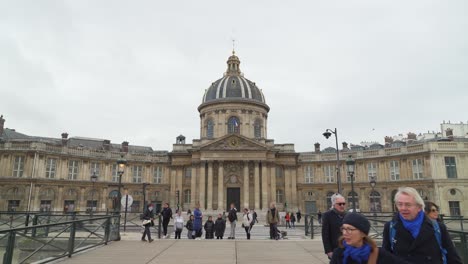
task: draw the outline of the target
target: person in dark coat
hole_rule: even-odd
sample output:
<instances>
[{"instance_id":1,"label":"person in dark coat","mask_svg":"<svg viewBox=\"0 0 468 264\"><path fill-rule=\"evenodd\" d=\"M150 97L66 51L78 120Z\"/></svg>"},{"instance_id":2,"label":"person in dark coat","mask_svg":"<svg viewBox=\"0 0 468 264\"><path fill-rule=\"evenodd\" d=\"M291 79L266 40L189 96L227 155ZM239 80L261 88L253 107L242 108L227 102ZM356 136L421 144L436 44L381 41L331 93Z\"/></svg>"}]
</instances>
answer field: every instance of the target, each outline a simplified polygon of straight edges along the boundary
<instances>
[{"instance_id":1,"label":"person in dark coat","mask_svg":"<svg viewBox=\"0 0 468 264\"><path fill-rule=\"evenodd\" d=\"M194 216L193 229L195 232L195 236L197 240L201 239L202 233L202 213L200 209L199 210L200 205L198 201L196 204L196 208L194 210Z\"/></svg>"},{"instance_id":2,"label":"person in dark coat","mask_svg":"<svg viewBox=\"0 0 468 264\"><path fill-rule=\"evenodd\" d=\"M151 233L150 228L154 219L154 215L153 210L154 209L152 205L149 205L142 217L143 221L144 231L143 235L141 239L143 241L148 241L144 238L147 237L149 242L150 244L153 240L151 237Z\"/></svg>"},{"instance_id":3,"label":"person in dark coat","mask_svg":"<svg viewBox=\"0 0 468 264\"><path fill-rule=\"evenodd\" d=\"M325 253L331 259L334 249L338 247L338 239L341 233L340 228L342 224L343 217L344 217L346 212L345 207L345 199L342 195L338 194L334 194L331 198L332 205L332 209L324 213L322 217L322 240Z\"/></svg>"},{"instance_id":4,"label":"person in dark coat","mask_svg":"<svg viewBox=\"0 0 468 264\"><path fill-rule=\"evenodd\" d=\"M401 264L410 264L407 262L403 261L396 256L388 252L377 247L376 242L368 236L370 229L370 223L366 217L358 213L349 213L344 217L341 229L342 235L339 239L339 247L334 250L330 264L340 264L344 263L349 264L392 264L396 263Z\"/></svg>"},{"instance_id":5,"label":"person in dark coat","mask_svg":"<svg viewBox=\"0 0 468 264\"><path fill-rule=\"evenodd\" d=\"M224 234L226 226L226 222L223 218L223 216L221 213L217 216L219 217L216 219L214 227L215 231L215 235L217 239L223 239Z\"/></svg>"},{"instance_id":6,"label":"person in dark coat","mask_svg":"<svg viewBox=\"0 0 468 264\"><path fill-rule=\"evenodd\" d=\"M163 238L167 238L168 237L167 233L168 227L169 222L172 217L172 211L168 203L164 203L162 213L161 211L162 218L163 234Z\"/></svg>"},{"instance_id":7,"label":"person in dark coat","mask_svg":"<svg viewBox=\"0 0 468 264\"><path fill-rule=\"evenodd\" d=\"M237 219L237 210L234 203L231 203L230 208L228 215L228 219L230 223L231 228L230 231L230 236L227 238L230 239L235 239L235 230Z\"/></svg>"},{"instance_id":8,"label":"person in dark coat","mask_svg":"<svg viewBox=\"0 0 468 264\"><path fill-rule=\"evenodd\" d=\"M187 232L187 238L190 239L194 239L195 237L194 233L193 232L193 226L194 216L192 215L190 215L189 220L187 222L185 227L186 227L188 231Z\"/></svg>"},{"instance_id":9,"label":"person in dark coat","mask_svg":"<svg viewBox=\"0 0 468 264\"><path fill-rule=\"evenodd\" d=\"M302 215L300 210L298 210L296 214L298 224L299 222L300 224L300 220L302 216Z\"/></svg>"},{"instance_id":10,"label":"person in dark coat","mask_svg":"<svg viewBox=\"0 0 468 264\"><path fill-rule=\"evenodd\" d=\"M213 239L214 237L214 225L215 225L212 219L212 216L209 216L207 221L206 221L204 225L205 235L205 239Z\"/></svg>"},{"instance_id":11,"label":"person in dark coat","mask_svg":"<svg viewBox=\"0 0 468 264\"><path fill-rule=\"evenodd\" d=\"M416 189L409 187L400 187L395 196L395 202L398 212L391 221L385 224L383 236L382 247L393 254L411 263L443 263L443 255L436 237L433 220L429 219L424 213L424 202ZM439 223L441 234L442 247L447 251L446 257L447 263L454 264L462 263L461 259L456 250L444 224ZM390 228L391 223L395 231L393 239L391 239Z\"/></svg>"}]
</instances>

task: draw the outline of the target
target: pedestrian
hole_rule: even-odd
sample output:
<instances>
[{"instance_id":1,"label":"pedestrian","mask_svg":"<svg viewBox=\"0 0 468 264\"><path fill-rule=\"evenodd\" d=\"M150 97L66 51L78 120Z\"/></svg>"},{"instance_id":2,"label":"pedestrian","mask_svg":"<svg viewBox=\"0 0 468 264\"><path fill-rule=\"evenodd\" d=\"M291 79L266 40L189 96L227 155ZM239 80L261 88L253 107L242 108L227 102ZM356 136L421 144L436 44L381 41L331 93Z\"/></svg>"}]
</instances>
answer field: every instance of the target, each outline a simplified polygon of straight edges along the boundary
<instances>
[{"instance_id":1,"label":"pedestrian","mask_svg":"<svg viewBox=\"0 0 468 264\"><path fill-rule=\"evenodd\" d=\"M394 199L395 205L398 210L393 219L385 224L382 243L382 247L393 254L411 263L446 263L455 264L462 263L461 259L456 250L445 225L432 220L424 214L425 204L417 190L411 187L400 187L397 192Z\"/></svg>"},{"instance_id":2,"label":"pedestrian","mask_svg":"<svg viewBox=\"0 0 468 264\"><path fill-rule=\"evenodd\" d=\"M180 209L179 212L178 210L174 219L175 233L175 239L181 239L181 234L183 230L184 224L184 220L182 215Z\"/></svg>"},{"instance_id":3,"label":"pedestrian","mask_svg":"<svg viewBox=\"0 0 468 264\"><path fill-rule=\"evenodd\" d=\"M332 258L330 262L332 264L353 263L363 263L368 264L372 263L383 264L391 264L395 263L404 264L410 263L404 261L388 252L377 247L376 242L368 236L370 228L370 223L366 217L358 213L349 213L344 217L341 229L342 236L340 237L338 242L339 246L334 250Z\"/></svg>"},{"instance_id":4,"label":"pedestrian","mask_svg":"<svg viewBox=\"0 0 468 264\"><path fill-rule=\"evenodd\" d=\"M244 208L244 212L243 217L242 226L245 230L246 234L248 240L250 240L250 236L251 236L250 232L252 228L254 221L253 215L249 212L248 208Z\"/></svg>"},{"instance_id":5,"label":"pedestrian","mask_svg":"<svg viewBox=\"0 0 468 264\"><path fill-rule=\"evenodd\" d=\"M277 227L277 225L279 221L279 214L277 208L276 210L276 206L275 202L271 202L270 204L270 208L267 213L267 217L266 218L270 228L270 239L273 239L278 240L279 238Z\"/></svg>"},{"instance_id":6,"label":"pedestrian","mask_svg":"<svg viewBox=\"0 0 468 264\"><path fill-rule=\"evenodd\" d=\"M289 212L286 212L285 217L286 224L286 228L291 228L290 221L290 216Z\"/></svg>"},{"instance_id":7,"label":"pedestrian","mask_svg":"<svg viewBox=\"0 0 468 264\"><path fill-rule=\"evenodd\" d=\"M322 212L319 210L317 214L318 223L321 225L322 223Z\"/></svg>"},{"instance_id":8,"label":"pedestrian","mask_svg":"<svg viewBox=\"0 0 468 264\"><path fill-rule=\"evenodd\" d=\"M187 211L187 215L190 216L191 214L191 210L189 208Z\"/></svg>"},{"instance_id":9,"label":"pedestrian","mask_svg":"<svg viewBox=\"0 0 468 264\"><path fill-rule=\"evenodd\" d=\"M163 238L167 238L168 237L167 233L168 225L170 221L171 218L172 220L172 211L170 207L169 208L169 203L164 203L162 212L161 212L163 223L162 221L163 229Z\"/></svg>"},{"instance_id":10,"label":"pedestrian","mask_svg":"<svg viewBox=\"0 0 468 264\"><path fill-rule=\"evenodd\" d=\"M296 214L298 224L299 222L300 224L300 221L302 217L302 215L300 210L299 208Z\"/></svg>"},{"instance_id":11,"label":"pedestrian","mask_svg":"<svg viewBox=\"0 0 468 264\"><path fill-rule=\"evenodd\" d=\"M230 223L231 226L230 231L230 236L227 238L230 239L235 239L235 230L237 219L237 210L234 203L231 203L230 205L230 209L228 215L228 219Z\"/></svg>"},{"instance_id":12,"label":"pedestrian","mask_svg":"<svg viewBox=\"0 0 468 264\"><path fill-rule=\"evenodd\" d=\"M213 239L214 237L214 225L215 225L212 219L212 216L209 216L207 221L206 221L204 225L205 235L205 239Z\"/></svg>"},{"instance_id":13,"label":"pedestrian","mask_svg":"<svg viewBox=\"0 0 468 264\"><path fill-rule=\"evenodd\" d=\"M258 223L258 216L255 210L251 209L253 210L251 210L254 221L253 220L254 225L256 223Z\"/></svg>"},{"instance_id":14,"label":"pedestrian","mask_svg":"<svg viewBox=\"0 0 468 264\"><path fill-rule=\"evenodd\" d=\"M291 212L290 215L290 219L292 228L296 229L295 228L295 226L296 218L294 214L294 213Z\"/></svg>"},{"instance_id":15,"label":"pedestrian","mask_svg":"<svg viewBox=\"0 0 468 264\"><path fill-rule=\"evenodd\" d=\"M141 239L143 241L148 241L150 243L154 240L151 238L151 234L150 227L153 226L154 226L154 219L153 206L151 205L149 205L147 209L145 211L142 218L144 220L143 221L142 225L144 226L144 230L143 235ZM146 236L149 239L147 240L145 239Z\"/></svg>"},{"instance_id":16,"label":"pedestrian","mask_svg":"<svg viewBox=\"0 0 468 264\"><path fill-rule=\"evenodd\" d=\"M434 203L426 200L424 210L426 215L431 219L436 221L441 222L439 216L439 207Z\"/></svg>"},{"instance_id":17,"label":"pedestrian","mask_svg":"<svg viewBox=\"0 0 468 264\"><path fill-rule=\"evenodd\" d=\"M334 249L338 247L338 239L340 236L340 228L342 224L342 220L346 213L345 206L345 198L341 194L335 193L331 198L332 208L323 214L322 225L322 240L325 253L331 260L333 253Z\"/></svg>"},{"instance_id":18,"label":"pedestrian","mask_svg":"<svg viewBox=\"0 0 468 264\"><path fill-rule=\"evenodd\" d=\"M200 209L200 204L198 201L195 206L194 212L194 216L193 229L195 233L195 239L197 240L201 240L202 232L202 217L203 217L202 213Z\"/></svg>"},{"instance_id":19,"label":"pedestrian","mask_svg":"<svg viewBox=\"0 0 468 264\"><path fill-rule=\"evenodd\" d=\"M217 215L219 216L218 217L215 222L215 234L217 239L223 239L224 234L226 226L226 222L223 218L221 213Z\"/></svg>"},{"instance_id":20,"label":"pedestrian","mask_svg":"<svg viewBox=\"0 0 468 264\"><path fill-rule=\"evenodd\" d=\"M187 232L187 238L190 239L194 239L195 237L193 226L194 216L192 215L190 215L189 219L186 224L186 227L188 231Z\"/></svg>"}]
</instances>

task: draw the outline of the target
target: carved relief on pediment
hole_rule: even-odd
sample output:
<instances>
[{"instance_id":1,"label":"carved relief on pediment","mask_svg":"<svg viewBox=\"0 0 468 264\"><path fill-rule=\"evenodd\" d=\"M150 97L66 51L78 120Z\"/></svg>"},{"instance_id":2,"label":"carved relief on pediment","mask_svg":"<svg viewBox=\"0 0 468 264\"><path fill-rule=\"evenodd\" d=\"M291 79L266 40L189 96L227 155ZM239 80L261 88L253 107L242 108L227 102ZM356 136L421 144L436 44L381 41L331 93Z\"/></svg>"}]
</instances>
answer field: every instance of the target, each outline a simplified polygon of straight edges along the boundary
<instances>
[{"instance_id":1,"label":"carved relief on pediment","mask_svg":"<svg viewBox=\"0 0 468 264\"><path fill-rule=\"evenodd\" d=\"M206 147L205 149L208 150L235 150L239 149L246 150L255 150L261 148L261 147L246 140L242 138L236 136L232 136L220 141Z\"/></svg>"}]
</instances>

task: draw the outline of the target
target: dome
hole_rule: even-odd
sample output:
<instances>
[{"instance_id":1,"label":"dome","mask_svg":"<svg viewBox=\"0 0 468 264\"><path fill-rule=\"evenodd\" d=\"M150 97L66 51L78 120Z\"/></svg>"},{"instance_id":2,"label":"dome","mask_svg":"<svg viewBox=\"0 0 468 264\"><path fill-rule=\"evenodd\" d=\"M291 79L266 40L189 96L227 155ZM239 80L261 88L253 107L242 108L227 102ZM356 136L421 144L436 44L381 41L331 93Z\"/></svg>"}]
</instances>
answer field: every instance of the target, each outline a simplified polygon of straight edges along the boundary
<instances>
[{"instance_id":1,"label":"dome","mask_svg":"<svg viewBox=\"0 0 468 264\"><path fill-rule=\"evenodd\" d=\"M245 78L239 69L240 61L233 50L233 54L229 57L227 62L228 66L227 70L223 77L213 82L209 88L205 92L202 104L218 101L245 100L265 104L265 99L263 94L259 88L257 87L255 83Z\"/></svg>"}]
</instances>

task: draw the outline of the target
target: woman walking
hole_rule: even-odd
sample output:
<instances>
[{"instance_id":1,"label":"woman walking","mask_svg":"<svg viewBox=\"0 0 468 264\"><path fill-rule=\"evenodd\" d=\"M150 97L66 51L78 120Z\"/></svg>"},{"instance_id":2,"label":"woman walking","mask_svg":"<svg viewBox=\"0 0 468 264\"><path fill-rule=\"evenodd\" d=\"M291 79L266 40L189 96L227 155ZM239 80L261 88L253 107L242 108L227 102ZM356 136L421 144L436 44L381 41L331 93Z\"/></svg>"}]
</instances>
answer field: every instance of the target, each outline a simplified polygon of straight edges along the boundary
<instances>
[{"instance_id":1,"label":"woman walking","mask_svg":"<svg viewBox=\"0 0 468 264\"><path fill-rule=\"evenodd\" d=\"M244 212L243 217L242 228L243 226L246 232L247 238L249 241L250 239L250 232L253 225L253 220L254 222L253 215L249 212L248 208L244 208Z\"/></svg>"}]
</instances>

